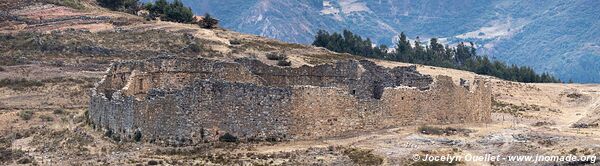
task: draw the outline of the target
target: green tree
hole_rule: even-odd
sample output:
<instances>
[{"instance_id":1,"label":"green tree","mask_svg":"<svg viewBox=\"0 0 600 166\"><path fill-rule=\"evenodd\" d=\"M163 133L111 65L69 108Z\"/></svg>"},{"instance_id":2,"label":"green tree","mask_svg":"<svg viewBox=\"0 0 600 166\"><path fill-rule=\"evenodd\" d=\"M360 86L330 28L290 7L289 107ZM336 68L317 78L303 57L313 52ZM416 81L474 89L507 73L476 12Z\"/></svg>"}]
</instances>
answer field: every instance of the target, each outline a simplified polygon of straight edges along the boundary
<instances>
[{"instance_id":1,"label":"green tree","mask_svg":"<svg viewBox=\"0 0 600 166\"><path fill-rule=\"evenodd\" d=\"M398 43L397 42L395 51L396 55L394 59L395 60L404 61L408 61L410 60L409 56L410 57L413 51L410 43L407 39L407 36L403 33L405 32L401 32Z\"/></svg>"},{"instance_id":2,"label":"green tree","mask_svg":"<svg viewBox=\"0 0 600 166\"><path fill-rule=\"evenodd\" d=\"M169 21L185 23L189 23L193 21L193 17L194 15L191 9L191 8L184 6L181 0L174 0L165 11L165 20Z\"/></svg>"},{"instance_id":3,"label":"green tree","mask_svg":"<svg viewBox=\"0 0 600 166\"><path fill-rule=\"evenodd\" d=\"M169 7L169 2L168 2L165 0L157 0L154 4L152 3L147 3L145 6L146 10L148 10L152 16L157 17L164 17L165 10Z\"/></svg>"},{"instance_id":4,"label":"green tree","mask_svg":"<svg viewBox=\"0 0 600 166\"><path fill-rule=\"evenodd\" d=\"M327 47L328 44L330 40L329 38L330 36L328 32L323 30L318 30L315 36L315 40L313 41L312 45L319 47Z\"/></svg>"},{"instance_id":5,"label":"green tree","mask_svg":"<svg viewBox=\"0 0 600 166\"><path fill-rule=\"evenodd\" d=\"M394 52L388 53L388 47L384 45L373 47L370 38L364 39L345 29L342 34L336 33L330 34L325 31L321 30L316 33L313 45L326 48L332 51L348 53L365 57L383 59L436 66L472 71L481 74L495 76L502 79L514 81L527 82L560 82L560 80L555 78L547 73L537 74L531 67L520 67L513 64L510 66L500 61L491 60L486 56L477 56L475 45L470 42L468 46L461 42L455 48L439 43L438 38L431 38L429 44L424 48L418 36L414 42L414 49L410 44L405 34L401 33Z\"/></svg>"},{"instance_id":6,"label":"green tree","mask_svg":"<svg viewBox=\"0 0 600 166\"><path fill-rule=\"evenodd\" d=\"M140 4L138 0L97 0L98 4L101 6L112 10L116 10L131 13L135 13L139 8L139 4Z\"/></svg>"},{"instance_id":7,"label":"green tree","mask_svg":"<svg viewBox=\"0 0 600 166\"><path fill-rule=\"evenodd\" d=\"M150 12L151 17L159 17L163 20L184 23L190 23L194 20L193 17L194 15L191 8L187 7L179 0L174 0L171 4L165 0L157 0L154 4L150 3L143 6Z\"/></svg>"}]
</instances>

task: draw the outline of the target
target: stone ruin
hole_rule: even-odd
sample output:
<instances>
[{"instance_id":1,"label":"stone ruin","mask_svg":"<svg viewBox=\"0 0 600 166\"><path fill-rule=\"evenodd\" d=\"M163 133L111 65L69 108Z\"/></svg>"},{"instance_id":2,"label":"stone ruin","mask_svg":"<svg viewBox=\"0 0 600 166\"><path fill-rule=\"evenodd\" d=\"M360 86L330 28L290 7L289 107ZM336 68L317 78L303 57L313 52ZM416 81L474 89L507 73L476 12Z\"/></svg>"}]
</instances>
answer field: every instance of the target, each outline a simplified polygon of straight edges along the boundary
<instances>
[{"instance_id":1,"label":"stone ruin","mask_svg":"<svg viewBox=\"0 0 600 166\"><path fill-rule=\"evenodd\" d=\"M456 86L450 77L444 76L433 77L418 73L415 66L386 68L366 60L349 60L313 66L304 66L296 68L267 65L258 60L245 58L229 61L216 60L200 58L195 59L166 56L140 61L128 61L112 64L106 75L92 90L88 116L93 127L97 129L110 130L113 136L123 140L131 140L138 135L142 136L140 140L166 145L192 145L197 143L215 141L227 133L243 141L268 141L310 139L343 135L348 133L411 125L486 122L490 120L491 106L491 90L482 80L476 79L471 86Z\"/></svg>"}]
</instances>

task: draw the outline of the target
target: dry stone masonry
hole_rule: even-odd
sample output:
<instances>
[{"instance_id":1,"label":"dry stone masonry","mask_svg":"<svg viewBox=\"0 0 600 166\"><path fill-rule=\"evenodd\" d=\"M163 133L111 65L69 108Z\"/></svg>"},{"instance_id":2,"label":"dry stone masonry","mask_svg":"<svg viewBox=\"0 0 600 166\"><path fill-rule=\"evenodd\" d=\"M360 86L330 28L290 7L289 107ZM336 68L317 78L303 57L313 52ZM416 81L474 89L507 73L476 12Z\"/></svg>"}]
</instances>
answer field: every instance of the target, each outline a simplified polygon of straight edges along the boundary
<instances>
[{"instance_id":1,"label":"dry stone masonry","mask_svg":"<svg viewBox=\"0 0 600 166\"><path fill-rule=\"evenodd\" d=\"M141 61L128 61L112 64L107 74L92 90L88 118L95 128L110 131L112 136L124 140L132 140L141 135L141 140L166 145L192 145L200 142L215 141L227 133L245 141L309 139L341 135L357 131L363 131L408 125L429 124L467 123L486 122L490 120L491 102L491 89L481 80L475 80L472 85L459 86L454 84L450 77L442 76L432 77L418 73L415 66L386 68L366 60L350 60L313 66L304 66L296 68L271 66L254 59L243 58L232 61L226 61L201 58L195 59L164 56Z\"/></svg>"}]
</instances>

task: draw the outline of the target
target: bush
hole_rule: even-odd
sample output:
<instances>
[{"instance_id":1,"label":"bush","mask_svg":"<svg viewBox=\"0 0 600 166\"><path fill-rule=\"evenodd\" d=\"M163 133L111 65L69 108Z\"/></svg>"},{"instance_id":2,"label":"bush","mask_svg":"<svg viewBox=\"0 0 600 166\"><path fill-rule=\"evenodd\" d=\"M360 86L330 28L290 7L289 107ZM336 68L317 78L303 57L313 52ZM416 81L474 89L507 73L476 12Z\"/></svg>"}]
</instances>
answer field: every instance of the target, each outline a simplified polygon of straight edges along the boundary
<instances>
[{"instance_id":1,"label":"bush","mask_svg":"<svg viewBox=\"0 0 600 166\"><path fill-rule=\"evenodd\" d=\"M46 115L40 115L39 117L42 121L49 122L53 121L54 120L53 117Z\"/></svg>"},{"instance_id":2,"label":"bush","mask_svg":"<svg viewBox=\"0 0 600 166\"><path fill-rule=\"evenodd\" d=\"M18 114L19 117L23 120L29 120L33 117L34 113L33 111L29 110L22 110L24 111L20 111Z\"/></svg>"},{"instance_id":3,"label":"bush","mask_svg":"<svg viewBox=\"0 0 600 166\"><path fill-rule=\"evenodd\" d=\"M110 128L106 130L104 134L105 137L111 138L113 134L112 128L111 130Z\"/></svg>"},{"instance_id":4,"label":"bush","mask_svg":"<svg viewBox=\"0 0 600 166\"><path fill-rule=\"evenodd\" d=\"M583 95L579 93L571 93L566 96L569 98L575 98L573 99L581 98Z\"/></svg>"},{"instance_id":5,"label":"bush","mask_svg":"<svg viewBox=\"0 0 600 166\"><path fill-rule=\"evenodd\" d=\"M359 165L381 165L383 162L383 158L380 157L373 154L372 150L368 150L353 148L349 148L351 149L345 149L343 153L349 157L353 162Z\"/></svg>"},{"instance_id":6,"label":"bush","mask_svg":"<svg viewBox=\"0 0 600 166\"><path fill-rule=\"evenodd\" d=\"M282 54L280 54L276 52L271 52L266 54L267 59L272 60L286 60L287 58L288 57Z\"/></svg>"},{"instance_id":7,"label":"bush","mask_svg":"<svg viewBox=\"0 0 600 166\"><path fill-rule=\"evenodd\" d=\"M151 160L146 163L149 165L158 165L159 163L158 162L154 160Z\"/></svg>"},{"instance_id":8,"label":"bush","mask_svg":"<svg viewBox=\"0 0 600 166\"><path fill-rule=\"evenodd\" d=\"M112 140L116 142L120 142L121 141L121 137L118 135L113 135L112 138Z\"/></svg>"},{"instance_id":9,"label":"bush","mask_svg":"<svg viewBox=\"0 0 600 166\"><path fill-rule=\"evenodd\" d=\"M237 39L231 39L233 40L229 40L229 41L231 45L240 45L241 44L241 40Z\"/></svg>"},{"instance_id":10,"label":"bush","mask_svg":"<svg viewBox=\"0 0 600 166\"><path fill-rule=\"evenodd\" d=\"M427 126L422 126L418 128L419 133L430 135L455 135L460 134L467 135L472 132L471 130L459 128L455 128L449 127L443 128Z\"/></svg>"},{"instance_id":11,"label":"bush","mask_svg":"<svg viewBox=\"0 0 600 166\"><path fill-rule=\"evenodd\" d=\"M291 66L291 61L283 60L279 60L277 63L278 66Z\"/></svg>"},{"instance_id":12,"label":"bush","mask_svg":"<svg viewBox=\"0 0 600 166\"><path fill-rule=\"evenodd\" d=\"M556 123L544 121L540 121L535 123L534 123L531 125L537 127L542 126L553 125Z\"/></svg>"},{"instance_id":13,"label":"bush","mask_svg":"<svg viewBox=\"0 0 600 166\"><path fill-rule=\"evenodd\" d=\"M224 142L238 142L238 138L228 133L225 133L225 134L219 137L219 141Z\"/></svg>"},{"instance_id":14,"label":"bush","mask_svg":"<svg viewBox=\"0 0 600 166\"><path fill-rule=\"evenodd\" d=\"M53 114L57 114L60 115L58 114L63 114L66 112L62 109L57 109L53 111Z\"/></svg>"},{"instance_id":15,"label":"bush","mask_svg":"<svg viewBox=\"0 0 600 166\"><path fill-rule=\"evenodd\" d=\"M571 128L595 128L599 126L599 124L597 123L587 124L589 123L575 123L571 125Z\"/></svg>"},{"instance_id":16,"label":"bush","mask_svg":"<svg viewBox=\"0 0 600 166\"><path fill-rule=\"evenodd\" d=\"M198 53L202 51L203 50L202 46L201 46L198 44L194 42L195 43L192 43L188 45L188 49L192 52Z\"/></svg>"},{"instance_id":17,"label":"bush","mask_svg":"<svg viewBox=\"0 0 600 166\"><path fill-rule=\"evenodd\" d=\"M279 61L277 63L278 66L291 66L291 61L286 60L289 58L284 54L275 52L271 52L266 54L267 59L271 60L275 60Z\"/></svg>"},{"instance_id":18,"label":"bush","mask_svg":"<svg viewBox=\"0 0 600 166\"><path fill-rule=\"evenodd\" d=\"M142 138L142 134L140 130L136 130L134 135L134 139L136 142L140 142Z\"/></svg>"},{"instance_id":19,"label":"bush","mask_svg":"<svg viewBox=\"0 0 600 166\"><path fill-rule=\"evenodd\" d=\"M206 13L203 18L202 20L196 20L198 21L198 25L202 28L209 29L213 29L218 27L219 20L213 18L210 14Z\"/></svg>"}]
</instances>

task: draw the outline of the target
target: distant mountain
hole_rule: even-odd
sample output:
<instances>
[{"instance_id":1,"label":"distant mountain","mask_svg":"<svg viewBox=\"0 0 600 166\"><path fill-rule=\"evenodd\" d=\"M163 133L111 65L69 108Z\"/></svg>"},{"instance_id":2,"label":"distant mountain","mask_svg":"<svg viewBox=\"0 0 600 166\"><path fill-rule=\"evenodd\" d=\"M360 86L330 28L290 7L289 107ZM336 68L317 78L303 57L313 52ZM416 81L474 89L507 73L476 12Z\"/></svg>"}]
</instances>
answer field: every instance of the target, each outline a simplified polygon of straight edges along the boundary
<instances>
[{"instance_id":1,"label":"distant mountain","mask_svg":"<svg viewBox=\"0 0 600 166\"><path fill-rule=\"evenodd\" d=\"M540 1L518 0L352 0L183 0L186 4L191 6L195 13L200 15L208 12L220 19L223 27L237 31L271 37L286 41L307 44L311 43L317 30L339 31L348 29L362 36L371 38L374 43L392 45L398 33L405 32L413 39L419 35L422 41L432 37L439 37L444 43L453 44L462 41L472 41L476 43L480 52L508 63L531 66L539 72L550 72L565 81L572 79L577 82L600 82L600 13L600 0L544 0Z\"/></svg>"}]
</instances>

